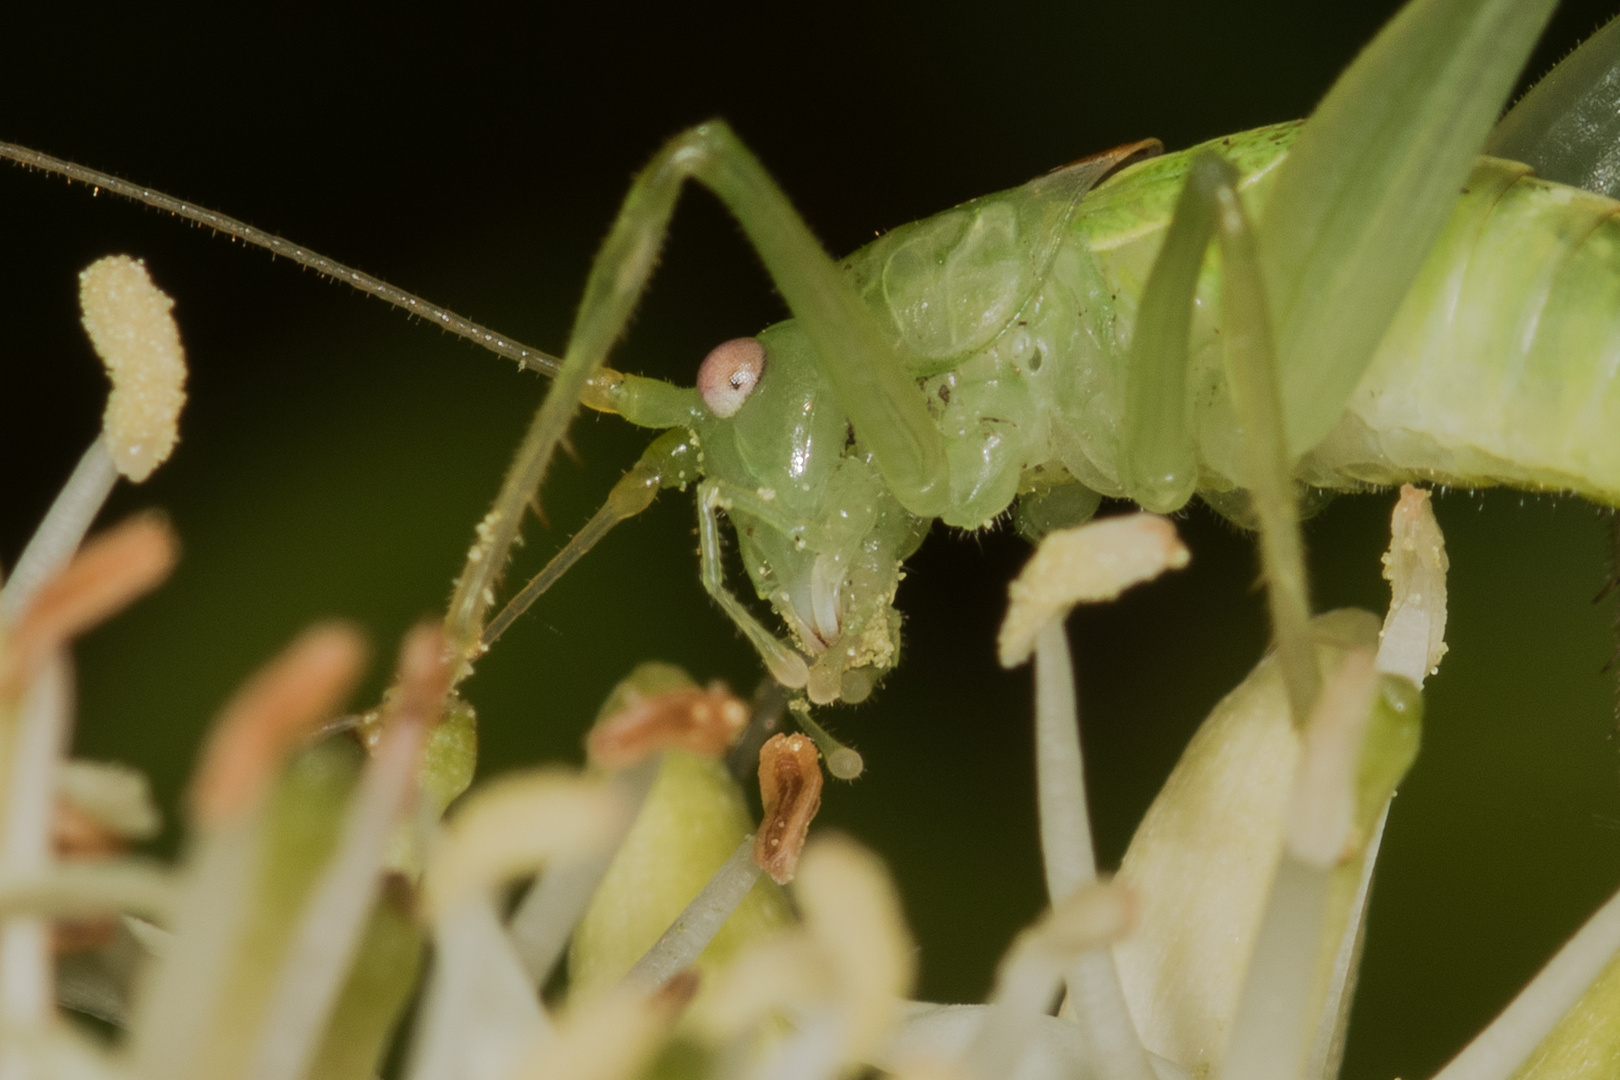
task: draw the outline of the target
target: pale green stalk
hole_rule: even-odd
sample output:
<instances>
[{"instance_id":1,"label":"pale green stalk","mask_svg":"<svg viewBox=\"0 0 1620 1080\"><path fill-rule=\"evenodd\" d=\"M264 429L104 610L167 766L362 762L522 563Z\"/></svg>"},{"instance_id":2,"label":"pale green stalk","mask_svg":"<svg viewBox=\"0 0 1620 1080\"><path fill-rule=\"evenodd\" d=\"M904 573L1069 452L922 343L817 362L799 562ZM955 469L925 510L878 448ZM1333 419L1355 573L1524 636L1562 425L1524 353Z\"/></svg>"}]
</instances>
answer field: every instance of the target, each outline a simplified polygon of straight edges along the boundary
<instances>
[{"instance_id":1,"label":"pale green stalk","mask_svg":"<svg viewBox=\"0 0 1620 1080\"><path fill-rule=\"evenodd\" d=\"M0 874L13 879L47 875L52 864L51 827L55 806L57 773L61 749L70 737L73 692L70 661L60 652L35 680L18 711L16 727L9 733L11 768L5 788L3 839L0 843ZM53 972L48 923L36 915L16 915L0 923L0 1024L21 1029L43 1025L51 1015Z\"/></svg>"},{"instance_id":2,"label":"pale green stalk","mask_svg":"<svg viewBox=\"0 0 1620 1080\"><path fill-rule=\"evenodd\" d=\"M84 454L28 543L0 593L0 625L14 621L41 585L71 559L120 476L103 437L98 435Z\"/></svg>"},{"instance_id":3,"label":"pale green stalk","mask_svg":"<svg viewBox=\"0 0 1620 1080\"><path fill-rule=\"evenodd\" d=\"M754 859L754 836L749 834L704 887L653 945L635 964L625 979L651 990L661 986L678 973L692 966L759 879L761 871Z\"/></svg>"}]
</instances>

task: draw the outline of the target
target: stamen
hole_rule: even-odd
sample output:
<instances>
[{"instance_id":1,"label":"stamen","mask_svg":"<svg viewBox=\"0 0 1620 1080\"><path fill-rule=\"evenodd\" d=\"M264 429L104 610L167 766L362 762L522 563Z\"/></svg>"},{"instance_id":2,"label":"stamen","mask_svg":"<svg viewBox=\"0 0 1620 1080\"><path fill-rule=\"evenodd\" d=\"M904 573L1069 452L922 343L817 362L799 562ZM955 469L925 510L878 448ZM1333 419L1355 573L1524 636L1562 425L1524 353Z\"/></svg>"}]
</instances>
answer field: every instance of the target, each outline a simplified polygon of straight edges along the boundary
<instances>
[{"instance_id":1,"label":"stamen","mask_svg":"<svg viewBox=\"0 0 1620 1080\"><path fill-rule=\"evenodd\" d=\"M111 256L98 260L80 274L80 299L84 327L113 384L104 419L104 438L119 472L136 482L144 481L170 454L177 440L177 420L185 399L186 366L178 330L171 313L174 301L153 284L142 261L125 256Z\"/></svg>"},{"instance_id":2,"label":"stamen","mask_svg":"<svg viewBox=\"0 0 1620 1080\"><path fill-rule=\"evenodd\" d=\"M669 1029L696 993L699 978L695 972L683 972L662 984L656 993L646 994L625 986L611 988L570 1006L559 1022L554 1036L513 1075L515 1080L549 1080L564 1077L574 1080L620 1080L641 1075Z\"/></svg>"},{"instance_id":3,"label":"stamen","mask_svg":"<svg viewBox=\"0 0 1620 1080\"><path fill-rule=\"evenodd\" d=\"M166 923L173 921L177 899L174 877L165 869L136 860L56 864L44 873L14 878L0 878L0 918L26 914L63 918L71 918L130 912Z\"/></svg>"},{"instance_id":4,"label":"stamen","mask_svg":"<svg viewBox=\"0 0 1620 1080\"><path fill-rule=\"evenodd\" d=\"M793 878L810 824L819 809L823 781L817 752L811 741L803 736L778 734L766 742L761 749L758 772L763 806L763 817L754 848L754 861L779 884L787 884Z\"/></svg>"},{"instance_id":5,"label":"stamen","mask_svg":"<svg viewBox=\"0 0 1620 1080\"><path fill-rule=\"evenodd\" d=\"M356 953L370 913L380 891L390 836L413 797L427 730L437 716L449 687L451 667L442 628L432 623L417 626L407 637L401 652L398 706L367 766L348 809L334 853L311 893L285 952L250 1071L248 1080L297 1080L307 1071Z\"/></svg>"},{"instance_id":6,"label":"stamen","mask_svg":"<svg viewBox=\"0 0 1620 1080\"><path fill-rule=\"evenodd\" d=\"M416 1024L406 1076L411 1080L462 1080L469 1077L509 1077L524 1053L553 1035L552 1025L531 982L514 955L493 908L491 896L476 896L438 914L434 921L434 963Z\"/></svg>"},{"instance_id":7,"label":"stamen","mask_svg":"<svg viewBox=\"0 0 1620 1080\"><path fill-rule=\"evenodd\" d=\"M1391 520L1391 546L1383 558L1384 576L1391 584L1392 598L1381 635L1377 667L1382 671L1403 675L1421 687L1426 676L1433 674L1447 649L1444 641L1447 613L1446 576L1449 566L1443 538L1434 516L1429 492L1404 484Z\"/></svg>"},{"instance_id":8,"label":"stamen","mask_svg":"<svg viewBox=\"0 0 1620 1080\"><path fill-rule=\"evenodd\" d=\"M87 449L20 556L11 576L0 591L0 623L12 623L44 582L69 562L116 483L119 475L103 437L98 436Z\"/></svg>"},{"instance_id":9,"label":"stamen","mask_svg":"<svg viewBox=\"0 0 1620 1080\"><path fill-rule=\"evenodd\" d=\"M794 888L808 930L832 971L835 998L847 1032L843 1061L866 1061L885 1040L900 1018L903 999L909 995L915 979L915 950L904 920L898 895L883 863L875 855L846 838L820 838L804 852Z\"/></svg>"},{"instance_id":10,"label":"stamen","mask_svg":"<svg viewBox=\"0 0 1620 1080\"><path fill-rule=\"evenodd\" d=\"M446 911L511 879L530 873L553 860L592 851L621 826L627 807L603 783L556 769L536 769L498 779L470 795L445 827L441 842L436 845L427 876L429 907L436 912Z\"/></svg>"},{"instance_id":11,"label":"stamen","mask_svg":"<svg viewBox=\"0 0 1620 1080\"><path fill-rule=\"evenodd\" d=\"M11 747L12 763L6 786L3 839L0 843L0 873L16 879L45 873L51 865L50 826L58 755L70 736L73 686L66 656L59 652L33 682L19 712ZM44 1024L53 1010L52 973L48 923L36 917L13 917L0 922L0 1028L19 1029Z\"/></svg>"},{"instance_id":12,"label":"stamen","mask_svg":"<svg viewBox=\"0 0 1620 1080\"><path fill-rule=\"evenodd\" d=\"M1292 1080L1299 1075L1314 1035L1316 978L1334 868L1356 853L1355 786L1362 746L1378 682L1371 649L1352 649L1320 694L1304 737L1286 829L1285 851L1274 878L1233 1021L1231 1040L1223 1072L1256 1080Z\"/></svg>"},{"instance_id":13,"label":"stamen","mask_svg":"<svg viewBox=\"0 0 1620 1080\"><path fill-rule=\"evenodd\" d=\"M963 1004L943 1005L923 1002L909 1002L904 1025L873 1064L905 1080L953 1080L962 1074L953 1064L963 1057L984 1025L991 1022L995 1006ZM1096 1053L1076 1024L1041 1014L1033 1018L1023 1050L1023 1069L1015 1073L1010 1067L998 1075L1047 1078L1079 1077L1093 1074ZM1149 1055L1157 1080L1190 1080L1186 1072L1165 1058Z\"/></svg>"},{"instance_id":14,"label":"stamen","mask_svg":"<svg viewBox=\"0 0 1620 1080\"><path fill-rule=\"evenodd\" d=\"M1537 974L1496 1019L1435 1076L1434 1080L1505 1080L1519 1069L1620 952L1620 892L1608 900ZM1604 1023L1612 1023L1612 1015L1605 1015Z\"/></svg>"},{"instance_id":15,"label":"stamen","mask_svg":"<svg viewBox=\"0 0 1620 1080\"><path fill-rule=\"evenodd\" d=\"M69 640L117 612L162 581L171 570L177 558L177 541L162 516L140 513L95 538L62 570L39 588L12 628L0 672L0 699L17 699L49 656Z\"/></svg>"},{"instance_id":16,"label":"stamen","mask_svg":"<svg viewBox=\"0 0 1620 1080\"><path fill-rule=\"evenodd\" d=\"M864 771L864 760L858 751L836 739L812 718L808 706L796 701L790 705L796 721L815 743L827 765L828 772L837 779L851 781L860 777Z\"/></svg>"},{"instance_id":17,"label":"stamen","mask_svg":"<svg viewBox=\"0 0 1620 1080\"><path fill-rule=\"evenodd\" d=\"M615 775L608 783L627 810L617 827L605 836L600 846L581 856L556 860L536 881L511 917L508 932L513 948L536 988L544 987L567 945L569 937L584 914L638 816L662 764L662 757L654 757Z\"/></svg>"},{"instance_id":18,"label":"stamen","mask_svg":"<svg viewBox=\"0 0 1620 1080\"><path fill-rule=\"evenodd\" d=\"M1064 622L1074 603L1112 600L1129 587L1186 564L1189 557L1169 521L1153 514L1105 519L1048 535L1009 590L1009 612L1001 628L1000 657L1004 667L1023 662L1035 650L1037 786L1041 844L1049 897L1056 904L1097 880L1084 781L1084 771L1073 669ZM1152 1080L1151 1067L1127 1005L1116 961L1111 950L1097 949L1075 955L1064 976L1070 994L1062 1013L1078 1021L1097 1053L1096 1066L1103 1080Z\"/></svg>"},{"instance_id":19,"label":"stamen","mask_svg":"<svg viewBox=\"0 0 1620 1080\"><path fill-rule=\"evenodd\" d=\"M997 984L990 1001L990 1010L963 1059L971 1074L984 1080L994 1080L1017 1073L1039 1023L1069 969L1080 957L1098 952L1125 935L1136 922L1136 904L1131 892L1122 886L1092 883L1082 887L1057 905L1045 919L1019 936L998 969ZM1094 1045L1095 1067L1105 1076L1114 1047Z\"/></svg>"},{"instance_id":20,"label":"stamen","mask_svg":"<svg viewBox=\"0 0 1620 1080\"><path fill-rule=\"evenodd\" d=\"M746 1040L758 1025L773 1015L802 1015L829 999L834 992L824 958L819 955L809 935L802 930L781 933L751 944L727 964L717 980L707 988L699 1005L694 1010L692 1020L710 1042L717 1045L741 1038Z\"/></svg>"},{"instance_id":21,"label":"stamen","mask_svg":"<svg viewBox=\"0 0 1620 1080\"><path fill-rule=\"evenodd\" d=\"M1191 557L1167 518L1141 513L1104 519L1048 534L1009 590L1010 605L998 639L1001 666L1010 668L1028 659L1041 628L1077 603L1109 601L1133 585L1154 579L1166 570L1183 568Z\"/></svg>"},{"instance_id":22,"label":"stamen","mask_svg":"<svg viewBox=\"0 0 1620 1080\"><path fill-rule=\"evenodd\" d=\"M348 695L363 666L366 648L357 631L343 623L324 623L304 631L282 654L255 674L225 708L208 737L190 796L191 815L201 829L215 829L237 819L260 804L285 757L314 726L334 713Z\"/></svg>"},{"instance_id":23,"label":"stamen","mask_svg":"<svg viewBox=\"0 0 1620 1080\"><path fill-rule=\"evenodd\" d=\"M666 749L680 749L711 758L723 754L747 724L750 710L721 683L715 682L707 690L695 688L679 689L637 697L623 709L595 725L587 738L587 754L593 761L611 768L624 768Z\"/></svg>"},{"instance_id":24,"label":"stamen","mask_svg":"<svg viewBox=\"0 0 1620 1080\"><path fill-rule=\"evenodd\" d=\"M51 821L51 848L55 857L70 860L98 859L121 854L128 848L126 837L108 827L100 820L69 800L58 796L54 803Z\"/></svg>"},{"instance_id":25,"label":"stamen","mask_svg":"<svg viewBox=\"0 0 1620 1080\"><path fill-rule=\"evenodd\" d=\"M262 818L258 796L228 814L204 819L209 825L194 836L173 913L174 938L138 984L131 1012L129 1056L133 1076L167 1080L198 1080L199 1056L217 1020L217 1010L238 955L239 936L256 899L261 870Z\"/></svg>"},{"instance_id":26,"label":"stamen","mask_svg":"<svg viewBox=\"0 0 1620 1080\"><path fill-rule=\"evenodd\" d=\"M12 622L46 580L67 564L122 473L140 483L166 458L175 443L177 418L184 399L185 364L177 329L169 313L173 301L152 285L141 263L123 256L100 260L81 274L81 304L85 327L113 382L104 419L104 430L86 451L21 556L10 581L0 593L0 622Z\"/></svg>"},{"instance_id":27,"label":"stamen","mask_svg":"<svg viewBox=\"0 0 1620 1080\"><path fill-rule=\"evenodd\" d=\"M147 776L136 769L119 763L72 759L63 763L56 778L60 805L70 805L93 820L101 828L124 840L135 841L151 839L161 830L162 820L153 800Z\"/></svg>"},{"instance_id":28,"label":"stamen","mask_svg":"<svg viewBox=\"0 0 1620 1080\"><path fill-rule=\"evenodd\" d=\"M625 977L624 983L648 990L661 987L693 964L753 887L762 871L754 859L754 836L748 836L647 952L638 960Z\"/></svg>"}]
</instances>

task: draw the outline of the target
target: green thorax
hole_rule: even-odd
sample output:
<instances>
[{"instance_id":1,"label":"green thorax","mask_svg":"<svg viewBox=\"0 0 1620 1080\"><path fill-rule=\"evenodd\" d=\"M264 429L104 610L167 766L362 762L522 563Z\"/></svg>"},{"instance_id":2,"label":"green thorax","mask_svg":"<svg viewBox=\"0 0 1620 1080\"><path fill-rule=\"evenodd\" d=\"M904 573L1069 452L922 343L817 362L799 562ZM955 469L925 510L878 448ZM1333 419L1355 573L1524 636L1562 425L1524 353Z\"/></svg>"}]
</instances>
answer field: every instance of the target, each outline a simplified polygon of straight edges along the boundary
<instances>
[{"instance_id":1,"label":"green thorax","mask_svg":"<svg viewBox=\"0 0 1620 1080\"><path fill-rule=\"evenodd\" d=\"M1123 372L1138 296L1155 257L1195 148L1128 166L1092 190L1083 162L895 230L845 260L855 283L889 334L900 359L920 381L947 442L953 500L946 522L973 528L1003 512L1018 493L1066 473L1102 494L1121 495L1116 464ZM1242 171L1245 195L1257 205L1268 178L1299 127L1289 122L1209 142ZM1195 347L1195 375L1207 408L1218 403L1218 353ZM1212 322L1202 317L1196 329L1199 344L1218 341ZM1232 487L1225 475L1212 470L1207 486ZM1217 409L1212 419L1234 425Z\"/></svg>"}]
</instances>

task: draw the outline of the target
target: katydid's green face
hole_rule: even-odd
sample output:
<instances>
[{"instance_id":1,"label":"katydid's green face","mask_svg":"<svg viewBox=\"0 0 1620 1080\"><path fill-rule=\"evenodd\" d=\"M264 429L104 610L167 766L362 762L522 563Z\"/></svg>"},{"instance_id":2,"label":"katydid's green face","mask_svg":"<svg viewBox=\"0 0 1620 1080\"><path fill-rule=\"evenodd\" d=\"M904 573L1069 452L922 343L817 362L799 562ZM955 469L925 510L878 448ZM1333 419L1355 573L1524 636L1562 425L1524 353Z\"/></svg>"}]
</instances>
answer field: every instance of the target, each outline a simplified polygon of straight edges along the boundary
<instances>
[{"instance_id":1,"label":"katydid's green face","mask_svg":"<svg viewBox=\"0 0 1620 1080\"><path fill-rule=\"evenodd\" d=\"M741 558L759 596L771 604L810 663L809 696L818 703L861 700L898 658L900 617L892 605L903 562L919 545L929 523L908 513L890 492L833 396L806 337L792 321L773 326L754 339L726 343L712 353L698 381L708 420L698 426L706 476L719 485L717 502L735 525ZM744 400L734 402L739 381L751 387Z\"/></svg>"}]
</instances>

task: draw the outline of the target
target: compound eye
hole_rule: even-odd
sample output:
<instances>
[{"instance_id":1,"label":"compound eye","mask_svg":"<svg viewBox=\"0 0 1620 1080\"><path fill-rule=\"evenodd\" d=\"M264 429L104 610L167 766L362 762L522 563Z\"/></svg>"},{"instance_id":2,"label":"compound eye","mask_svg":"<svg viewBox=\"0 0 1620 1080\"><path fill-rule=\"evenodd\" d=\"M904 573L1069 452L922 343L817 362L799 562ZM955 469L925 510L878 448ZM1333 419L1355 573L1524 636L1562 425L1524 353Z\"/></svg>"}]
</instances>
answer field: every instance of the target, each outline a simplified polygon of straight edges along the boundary
<instances>
[{"instance_id":1,"label":"compound eye","mask_svg":"<svg viewBox=\"0 0 1620 1080\"><path fill-rule=\"evenodd\" d=\"M736 414L752 393L762 376L765 360L765 349L755 338L740 338L725 342L713 349L703 361L698 374L697 387L704 404L718 418L729 418Z\"/></svg>"}]
</instances>

